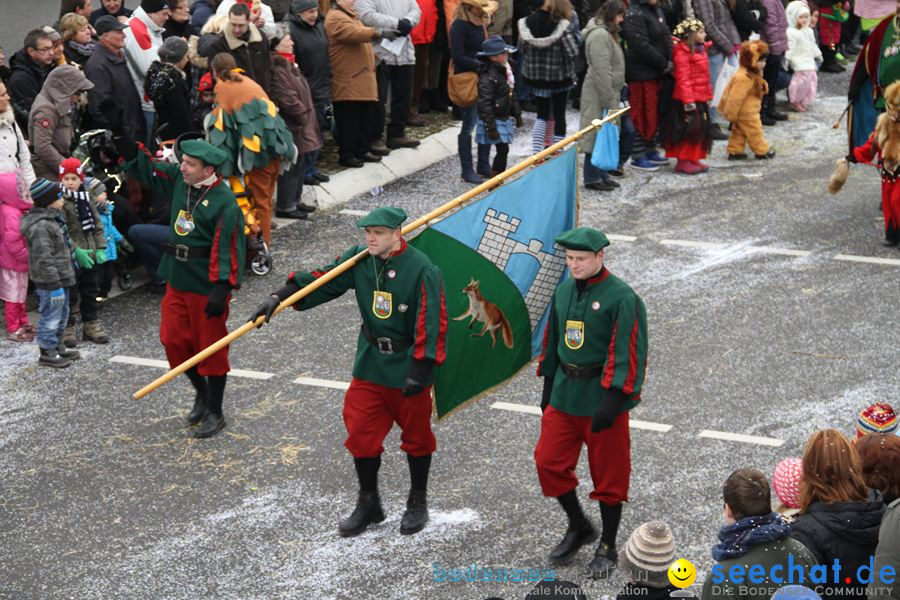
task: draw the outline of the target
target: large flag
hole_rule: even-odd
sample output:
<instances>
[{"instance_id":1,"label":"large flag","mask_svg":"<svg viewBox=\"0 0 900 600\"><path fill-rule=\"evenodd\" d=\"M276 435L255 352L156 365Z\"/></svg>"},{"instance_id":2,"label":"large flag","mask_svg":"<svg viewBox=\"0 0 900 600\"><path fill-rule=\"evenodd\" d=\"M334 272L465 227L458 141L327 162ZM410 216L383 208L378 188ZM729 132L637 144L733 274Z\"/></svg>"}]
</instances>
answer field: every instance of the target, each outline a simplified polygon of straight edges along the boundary
<instances>
[{"instance_id":1,"label":"large flag","mask_svg":"<svg viewBox=\"0 0 900 600\"><path fill-rule=\"evenodd\" d=\"M449 322L447 338L447 359L439 369L434 388L438 417L443 417L469 400L510 378L540 352L543 333L552 296L565 273L565 252L553 241L556 235L574 227L576 208L576 151L573 147L426 229L410 242L430 257L443 273Z\"/></svg>"}]
</instances>

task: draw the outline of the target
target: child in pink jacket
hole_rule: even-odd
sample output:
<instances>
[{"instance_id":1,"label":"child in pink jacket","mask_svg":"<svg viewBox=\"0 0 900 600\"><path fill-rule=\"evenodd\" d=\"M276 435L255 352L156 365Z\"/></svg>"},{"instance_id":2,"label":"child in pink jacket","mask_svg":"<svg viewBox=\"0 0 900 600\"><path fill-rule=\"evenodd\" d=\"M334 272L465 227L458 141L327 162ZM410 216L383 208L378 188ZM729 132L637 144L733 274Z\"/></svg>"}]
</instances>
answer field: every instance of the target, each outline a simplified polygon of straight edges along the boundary
<instances>
[{"instance_id":1,"label":"child in pink jacket","mask_svg":"<svg viewBox=\"0 0 900 600\"><path fill-rule=\"evenodd\" d=\"M15 173L0 173L0 297L4 302L7 340L27 343L34 339L35 331L28 321L25 305L28 283L28 256L25 241L20 231L21 217L33 206L27 193L21 186Z\"/></svg>"}]
</instances>

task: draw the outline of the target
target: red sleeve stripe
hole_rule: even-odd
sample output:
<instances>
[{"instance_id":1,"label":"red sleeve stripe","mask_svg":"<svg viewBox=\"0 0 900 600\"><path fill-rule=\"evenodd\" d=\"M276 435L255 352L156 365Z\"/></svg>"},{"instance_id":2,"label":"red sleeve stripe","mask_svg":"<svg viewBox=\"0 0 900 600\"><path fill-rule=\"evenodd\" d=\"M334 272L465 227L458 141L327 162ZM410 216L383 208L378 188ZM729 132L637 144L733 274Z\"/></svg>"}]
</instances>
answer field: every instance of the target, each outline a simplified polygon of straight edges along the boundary
<instances>
[{"instance_id":1,"label":"red sleeve stripe","mask_svg":"<svg viewBox=\"0 0 900 600\"><path fill-rule=\"evenodd\" d=\"M240 233L238 226L233 233L232 232L230 250L230 259L229 282L233 288L237 287L238 281L238 269L241 268L238 262L238 258L237 245Z\"/></svg>"},{"instance_id":2,"label":"red sleeve stripe","mask_svg":"<svg viewBox=\"0 0 900 600\"><path fill-rule=\"evenodd\" d=\"M540 376L540 371L546 355L547 351L547 346L549 333L549 329L551 325L552 321L555 317L552 310L549 313L547 324L546 324L542 342L542 351L537 364L536 373L537 376Z\"/></svg>"},{"instance_id":3,"label":"red sleeve stripe","mask_svg":"<svg viewBox=\"0 0 900 600\"><path fill-rule=\"evenodd\" d=\"M629 345L629 364L628 373L621 392L627 395L631 395L634 391L634 385L638 372L638 357L636 348L638 333L639 323L637 310L637 306L635 306L634 324L631 333Z\"/></svg>"},{"instance_id":4,"label":"red sleeve stripe","mask_svg":"<svg viewBox=\"0 0 900 600\"><path fill-rule=\"evenodd\" d=\"M219 281L219 266L220 238L222 222L220 219L217 225L212 245L209 263L209 279L212 283Z\"/></svg>"},{"instance_id":5,"label":"red sleeve stripe","mask_svg":"<svg viewBox=\"0 0 900 600\"><path fill-rule=\"evenodd\" d=\"M608 354L601 384L602 388L610 389L615 373L615 359L615 349L617 334L618 320L614 326L608 350Z\"/></svg>"},{"instance_id":6,"label":"red sleeve stripe","mask_svg":"<svg viewBox=\"0 0 900 600\"><path fill-rule=\"evenodd\" d=\"M435 363L439 365L445 361L446 355L446 337L448 324L447 323L447 314L443 286L441 286L440 293L439 320L438 336L435 357Z\"/></svg>"},{"instance_id":7,"label":"red sleeve stripe","mask_svg":"<svg viewBox=\"0 0 900 600\"><path fill-rule=\"evenodd\" d=\"M416 326L415 347L413 357L418 360L424 360L427 341L427 325L426 321L427 313L427 295L423 281L421 285L421 297Z\"/></svg>"}]
</instances>

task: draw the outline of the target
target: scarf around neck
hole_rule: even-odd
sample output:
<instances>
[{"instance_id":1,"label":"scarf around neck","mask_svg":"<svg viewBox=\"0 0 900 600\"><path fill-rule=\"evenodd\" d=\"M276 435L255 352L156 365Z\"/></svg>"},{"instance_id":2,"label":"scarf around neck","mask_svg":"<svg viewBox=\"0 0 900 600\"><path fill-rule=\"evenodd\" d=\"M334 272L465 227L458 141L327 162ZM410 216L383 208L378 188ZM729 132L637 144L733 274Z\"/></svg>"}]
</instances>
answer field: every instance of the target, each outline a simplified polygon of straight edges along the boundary
<instances>
[{"instance_id":1,"label":"scarf around neck","mask_svg":"<svg viewBox=\"0 0 900 600\"><path fill-rule=\"evenodd\" d=\"M712 556L716 561L743 556L755 546L785 539L790 535L790 526L782 520L781 516L773 512L767 515L748 517L740 520L733 524L722 527L718 535L720 542L712 547Z\"/></svg>"},{"instance_id":2,"label":"scarf around neck","mask_svg":"<svg viewBox=\"0 0 900 600\"><path fill-rule=\"evenodd\" d=\"M90 203L89 194L85 191L80 190L73 192L64 188L63 193L64 196L74 202L78 218L81 223L83 231L92 231L95 227L95 223L93 214Z\"/></svg>"}]
</instances>

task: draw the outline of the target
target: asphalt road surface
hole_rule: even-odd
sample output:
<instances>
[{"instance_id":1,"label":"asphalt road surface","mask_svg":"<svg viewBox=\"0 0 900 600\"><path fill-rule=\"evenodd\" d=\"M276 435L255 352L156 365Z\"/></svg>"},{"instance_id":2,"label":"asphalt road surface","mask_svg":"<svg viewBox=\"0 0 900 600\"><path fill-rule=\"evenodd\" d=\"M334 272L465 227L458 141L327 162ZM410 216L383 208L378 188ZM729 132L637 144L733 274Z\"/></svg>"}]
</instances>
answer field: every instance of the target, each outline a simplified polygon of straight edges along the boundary
<instances>
[{"instance_id":1,"label":"asphalt road surface","mask_svg":"<svg viewBox=\"0 0 900 600\"><path fill-rule=\"evenodd\" d=\"M336 526L354 507L357 484L343 438L341 383L349 381L359 319L349 296L302 314L287 312L231 347L232 368L255 372L229 378L225 407L229 427L215 439L196 441L181 425L193 395L186 380L177 380L137 402L130 395L164 370L135 363L164 359L158 339L159 299L141 288L107 302L101 317L113 341L107 346L81 345L84 359L66 370L39 369L35 345L0 344L0 598L176 598L443 599L523 598L532 583L436 582L442 571L472 567L547 570L546 555L566 528L557 502L541 496L533 463L540 384L530 367L504 386L434 426L439 443L430 481L430 524L417 536L398 533L409 477L396 430L388 439L379 483L388 519L355 539L338 538ZM830 128L842 109L845 78L825 79L818 103L807 113L765 131L779 151L774 161L727 162L723 143L715 145L709 174L688 178L665 169L648 175L630 170L619 193L581 192L581 222L617 235L607 254L607 266L644 297L649 314L650 358L642 404L631 415L645 426L632 429L633 473L618 544L641 522L661 518L673 527L680 556L695 562L703 578L722 518L721 485L732 469L754 466L769 474L780 458L799 455L804 441L817 428L836 427L851 435L857 411L872 401L895 397L900 384L896 306L900 253L881 246L880 181L873 168L856 166L843 194L833 198L825 190L834 159L844 154L844 133ZM289 270L320 265L357 238L356 216L335 210L274 232L275 272L265 278L249 277L231 305L230 327L237 327L268 292L280 286ZM382 196L359 196L343 208L361 212L381 204L396 204L417 216L465 190L455 160L446 160L385 188ZM555 578L578 581L593 600L620 589L620 576L594 583L584 572L593 550L584 549L572 565L554 570ZM589 516L599 523L599 511L584 484L578 489ZM335 382L335 388L296 382L300 376ZM522 134L512 157L523 155L529 142ZM577 472L586 481L586 463Z\"/></svg>"}]
</instances>

